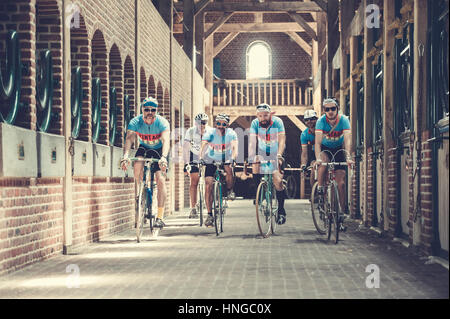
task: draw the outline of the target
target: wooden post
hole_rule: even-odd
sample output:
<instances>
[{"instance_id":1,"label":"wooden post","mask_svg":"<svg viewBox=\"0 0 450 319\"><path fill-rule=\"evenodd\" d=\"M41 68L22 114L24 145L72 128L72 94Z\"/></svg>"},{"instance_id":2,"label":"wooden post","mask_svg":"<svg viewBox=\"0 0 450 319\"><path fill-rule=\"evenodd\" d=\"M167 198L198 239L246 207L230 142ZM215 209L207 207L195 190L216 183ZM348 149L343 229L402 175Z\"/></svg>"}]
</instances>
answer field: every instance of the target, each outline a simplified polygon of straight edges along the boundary
<instances>
[{"instance_id":1,"label":"wooden post","mask_svg":"<svg viewBox=\"0 0 450 319\"><path fill-rule=\"evenodd\" d=\"M65 165L64 188L64 206L63 221L64 225L63 232L63 254L69 254L72 252L73 236L72 225L73 221L72 219L73 213L72 194L73 190L72 185L72 156L69 151L71 135L72 134L71 119L71 111L70 107L71 103L71 62L70 58L71 52L70 47L70 26L66 24L68 12L67 8L69 4L69 0L63 0L63 25L63 70L62 74L63 84L63 89L64 121L65 153Z\"/></svg>"},{"instance_id":2,"label":"wooden post","mask_svg":"<svg viewBox=\"0 0 450 319\"><path fill-rule=\"evenodd\" d=\"M183 3L183 34L184 38L183 47L184 51L192 62L194 57L193 55L194 33L194 0L184 0Z\"/></svg>"},{"instance_id":3,"label":"wooden post","mask_svg":"<svg viewBox=\"0 0 450 319\"><path fill-rule=\"evenodd\" d=\"M205 53L204 58L205 66L204 70L205 86L209 93L210 100L209 103L210 109L212 112L213 98L213 55L214 47L213 38L209 38L204 41ZM220 105L220 91L218 87L218 92L217 99L218 97L217 105Z\"/></svg>"},{"instance_id":4,"label":"wooden post","mask_svg":"<svg viewBox=\"0 0 450 319\"><path fill-rule=\"evenodd\" d=\"M394 147L394 142L391 129L392 131L394 127L394 58L395 30L389 30L385 27L384 29L384 42L383 57L384 61L383 74L383 109L384 116L383 121L384 159L383 158L384 172L384 180L388 182L388 169L389 165L388 150ZM395 19L395 3L390 0L384 0L383 14L384 20L384 26L390 25ZM385 186L383 196L384 201L383 205L386 209L387 213L389 213L388 197L388 187ZM385 218L384 230L389 228L389 218Z\"/></svg>"},{"instance_id":5,"label":"wooden post","mask_svg":"<svg viewBox=\"0 0 450 319\"><path fill-rule=\"evenodd\" d=\"M367 180L372 171L372 167L369 167L369 159L368 148L372 143L372 113L373 115L372 96L373 68L371 60L368 56L368 52L373 48L373 36L372 29L367 28L367 24L364 22L364 41L363 64L364 68L363 72L364 86L364 129L363 133L364 137L364 170L365 182L363 186L364 191L360 195L361 199L364 204L363 206L364 212L362 212L368 221L369 212L367 203L369 199L368 196L368 185ZM367 0L364 0L364 9L368 5ZM375 179L376 175L371 178Z\"/></svg>"}]
</instances>

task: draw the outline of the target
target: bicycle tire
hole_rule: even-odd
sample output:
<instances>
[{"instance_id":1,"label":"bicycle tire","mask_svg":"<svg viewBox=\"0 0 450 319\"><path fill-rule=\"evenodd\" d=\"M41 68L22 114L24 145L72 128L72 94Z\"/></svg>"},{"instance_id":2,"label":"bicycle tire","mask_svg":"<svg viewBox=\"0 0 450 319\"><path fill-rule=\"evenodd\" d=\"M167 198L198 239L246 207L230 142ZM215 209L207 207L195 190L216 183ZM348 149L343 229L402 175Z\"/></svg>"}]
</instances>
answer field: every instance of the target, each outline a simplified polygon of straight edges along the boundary
<instances>
[{"instance_id":1,"label":"bicycle tire","mask_svg":"<svg viewBox=\"0 0 450 319\"><path fill-rule=\"evenodd\" d=\"M269 213L269 204L266 197L267 187L267 182L261 181L257 188L255 204L256 208L256 216L258 228L260 233L263 238L266 238L270 236L271 228L271 216Z\"/></svg>"},{"instance_id":2,"label":"bicycle tire","mask_svg":"<svg viewBox=\"0 0 450 319\"><path fill-rule=\"evenodd\" d=\"M201 184L199 184L199 194L198 198L199 218L200 228L203 224L203 185Z\"/></svg>"},{"instance_id":3,"label":"bicycle tire","mask_svg":"<svg viewBox=\"0 0 450 319\"><path fill-rule=\"evenodd\" d=\"M278 224L278 217L279 219L278 212L278 201L275 194L276 194L276 190L272 184L272 189L270 201L271 222L271 233L274 235Z\"/></svg>"},{"instance_id":4,"label":"bicycle tire","mask_svg":"<svg viewBox=\"0 0 450 319\"><path fill-rule=\"evenodd\" d=\"M327 224L326 215L324 212L320 212L318 200L319 200L317 192L318 182L315 182L311 191L311 210L313 222L315 227L317 231L320 235L324 235L327 234Z\"/></svg>"},{"instance_id":5,"label":"bicycle tire","mask_svg":"<svg viewBox=\"0 0 450 319\"><path fill-rule=\"evenodd\" d=\"M287 199L294 199L297 191L297 185L294 176L290 175L286 177L286 187L285 192Z\"/></svg>"},{"instance_id":6,"label":"bicycle tire","mask_svg":"<svg viewBox=\"0 0 450 319\"><path fill-rule=\"evenodd\" d=\"M338 241L339 231L335 209L336 203L335 204L336 199L332 185L328 187L332 187L330 193L329 203L328 220L329 224L328 231L328 240L332 240L336 245Z\"/></svg>"},{"instance_id":7,"label":"bicycle tire","mask_svg":"<svg viewBox=\"0 0 450 319\"><path fill-rule=\"evenodd\" d=\"M220 232L220 227L219 223L221 222L221 219L220 215L221 211L220 192L220 187L219 182L216 181L214 184L213 208L214 214L214 222L216 234L216 236L219 236Z\"/></svg>"},{"instance_id":8,"label":"bicycle tire","mask_svg":"<svg viewBox=\"0 0 450 319\"><path fill-rule=\"evenodd\" d=\"M147 201L147 191L144 182L142 181L140 185L139 197L138 204L138 211L136 225L136 232L137 242L140 243L143 232L145 215L145 212L146 214L148 208Z\"/></svg>"},{"instance_id":9,"label":"bicycle tire","mask_svg":"<svg viewBox=\"0 0 450 319\"><path fill-rule=\"evenodd\" d=\"M340 213L341 215L340 209L339 196L338 189L336 184L334 184L334 202L333 200L334 207L333 211L335 212L333 218L334 216L334 228L335 226L334 233L334 238L335 244L337 244L339 240L340 224Z\"/></svg>"}]
</instances>

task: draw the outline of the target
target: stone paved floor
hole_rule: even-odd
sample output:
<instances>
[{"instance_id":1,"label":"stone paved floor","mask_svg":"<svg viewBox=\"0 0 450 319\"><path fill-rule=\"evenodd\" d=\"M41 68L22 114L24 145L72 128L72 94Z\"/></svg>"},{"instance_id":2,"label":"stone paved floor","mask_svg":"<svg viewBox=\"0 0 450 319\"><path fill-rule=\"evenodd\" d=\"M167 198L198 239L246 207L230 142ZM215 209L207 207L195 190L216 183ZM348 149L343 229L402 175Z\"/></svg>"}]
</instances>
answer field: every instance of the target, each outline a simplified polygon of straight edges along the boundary
<instances>
[{"instance_id":1,"label":"stone paved floor","mask_svg":"<svg viewBox=\"0 0 450 319\"><path fill-rule=\"evenodd\" d=\"M200 298L238 298L274 299L283 298L350 298L354 299L377 298L449 298L449 271L438 264L425 265L426 257L387 238L381 238L358 231L357 222L348 221L348 231L342 235L338 245L330 244L316 232L311 218L307 201L293 200L286 202L287 214L287 224L278 227L278 235L264 240L257 235L254 207L250 200L237 200L231 203L226 216L224 233L217 238L213 228L199 227L184 216L171 216L167 221L168 226L160 234L158 241L147 239L137 245L133 229L86 246L75 255L67 256L60 255L9 274L0 276L0 298L179 298L183 299ZM380 288L366 288L366 277L372 274L366 271L366 267L371 264L378 265L380 277ZM66 272L68 266L79 270L79 278L72 272ZM80 288L72 287L78 283Z\"/></svg>"}]
</instances>

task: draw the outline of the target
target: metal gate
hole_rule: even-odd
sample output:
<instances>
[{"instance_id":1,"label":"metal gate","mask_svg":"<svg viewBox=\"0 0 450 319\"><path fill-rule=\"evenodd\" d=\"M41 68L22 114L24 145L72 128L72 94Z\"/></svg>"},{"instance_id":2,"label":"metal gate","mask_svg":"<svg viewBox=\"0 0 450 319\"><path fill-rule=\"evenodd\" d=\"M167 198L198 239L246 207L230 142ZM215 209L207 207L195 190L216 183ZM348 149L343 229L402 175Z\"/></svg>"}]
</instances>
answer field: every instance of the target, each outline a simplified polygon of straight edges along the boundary
<instances>
[{"instance_id":1,"label":"metal gate","mask_svg":"<svg viewBox=\"0 0 450 319\"><path fill-rule=\"evenodd\" d=\"M381 53L377 58L377 62L373 67L373 98L372 102L373 108L372 125L373 133L372 131L373 154L372 162L373 178L373 217L372 226L383 228L384 221L383 204L383 191L382 187L384 187L382 162L383 164L383 134L382 136L383 128L383 57Z\"/></svg>"},{"instance_id":2,"label":"metal gate","mask_svg":"<svg viewBox=\"0 0 450 319\"><path fill-rule=\"evenodd\" d=\"M397 38L395 42L395 54L394 77L395 89L394 96L395 100L394 117L394 132L397 145L397 181L396 185L397 199L397 221L396 236L409 235L409 190L408 192L409 183L408 176L409 172L408 161L410 155L409 148L410 135L414 129L413 125L414 121L413 114L413 58L413 24L407 23L401 34L401 38Z\"/></svg>"},{"instance_id":3,"label":"metal gate","mask_svg":"<svg viewBox=\"0 0 450 319\"><path fill-rule=\"evenodd\" d=\"M427 128L431 129L432 135L430 142L432 142L432 205L433 212L432 217L433 232L432 247L432 251L434 255L439 255L448 258L449 234L449 194L448 190L449 184L449 146L448 137L449 87L449 76L448 72L449 64L448 48L449 30L449 0L428 0L428 22L428 39L428 70L430 70L428 89L427 103L429 108L427 114Z\"/></svg>"}]
</instances>

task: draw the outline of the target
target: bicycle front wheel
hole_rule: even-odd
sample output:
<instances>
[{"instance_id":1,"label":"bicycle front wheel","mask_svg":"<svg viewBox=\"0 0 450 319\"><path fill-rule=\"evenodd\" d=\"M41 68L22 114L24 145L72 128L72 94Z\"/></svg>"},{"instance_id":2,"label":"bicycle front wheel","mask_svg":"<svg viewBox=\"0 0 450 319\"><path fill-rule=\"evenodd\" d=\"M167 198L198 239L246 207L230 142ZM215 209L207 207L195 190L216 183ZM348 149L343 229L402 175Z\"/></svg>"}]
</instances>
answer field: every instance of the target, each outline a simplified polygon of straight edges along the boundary
<instances>
[{"instance_id":1,"label":"bicycle front wheel","mask_svg":"<svg viewBox=\"0 0 450 319\"><path fill-rule=\"evenodd\" d=\"M318 182L315 182L312 189L311 194L311 210L314 226L315 224L316 229L320 235L325 235L327 232L328 227L327 223L327 219L324 210L323 196L321 199L319 196L317 192Z\"/></svg>"},{"instance_id":2,"label":"bicycle front wheel","mask_svg":"<svg viewBox=\"0 0 450 319\"><path fill-rule=\"evenodd\" d=\"M215 181L214 186L213 201L214 221L216 233L217 236L219 236L221 229L222 215L221 217L222 211L222 205L221 190L220 183Z\"/></svg>"},{"instance_id":3,"label":"bicycle front wheel","mask_svg":"<svg viewBox=\"0 0 450 319\"><path fill-rule=\"evenodd\" d=\"M330 200L329 198L330 204L329 223L328 236L328 240L332 240L335 244L337 244L339 239L339 204L338 200L337 189L331 185Z\"/></svg>"},{"instance_id":4,"label":"bicycle front wheel","mask_svg":"<svg viewBox=\"0 0 450 319\"><path fill-rule=\"evenodd\" d=\"M204 186L201 182L198 187L198 194L197 198L198 202L198 210L200 222L200 228L203 224L203 215L204 201L203 203Z\"/></svg>"},{"instance_id":5,"label":"bicycle front wheel","mask_svg":"<svg viewBox=\"0 0 450 319\"><path fill-rule=\"evenodd\" d=\"M271 228L271 206L269 201L267 197L268 189L268 184L264 181L262 181L257 188L255 204L256 204L256 216L258 228L262 237L266 238L270 236Z\"/></svg>"},{"instance_id":6,"label":"bicycle front wheel","mask_svg":"<svg viewBox=\"0 0 450 319\"><path fill-rule=\"evenodd\" d=\"M147 196L147 191L144 182L141 182L139 190L138 211L136 223L136 232L137 242L139 243L141 239L143 233L144 225L144 220L148 209Z\"/></svg>"}]
</instances>

